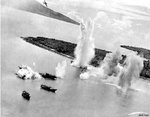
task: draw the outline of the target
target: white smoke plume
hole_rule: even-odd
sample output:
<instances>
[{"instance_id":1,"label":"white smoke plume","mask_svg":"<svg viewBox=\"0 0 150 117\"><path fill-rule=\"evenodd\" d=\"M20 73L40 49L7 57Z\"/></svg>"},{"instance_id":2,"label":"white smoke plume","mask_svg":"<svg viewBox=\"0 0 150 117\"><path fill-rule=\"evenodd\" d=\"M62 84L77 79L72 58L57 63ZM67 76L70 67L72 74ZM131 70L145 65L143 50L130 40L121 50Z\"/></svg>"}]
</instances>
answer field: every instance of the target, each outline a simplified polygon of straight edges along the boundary
<instances>
[{"instance_id":1,"label":"white smoke plume","mask_svg":"<svg viewBox=\"0 0 150 117\"><path fill-rule=\"evenodd\" d=\"M94 38L92 38L94 27L95 24L97 20L103 16L102 12L98 12L96 16L93 20L94 21L88 20L86 23L81 20L81 18L75 14L72 15L74 16L81 21L80 29L81 31L81 37L79 38L77 46L75 50L75 57L76 57L72 65L77 66L83 66L81 67L88 66L89 64L89 63L94 56L95 56L95 52L94 47L95 47L94 42ZM121 58L121 55L118 50L116 53L112 53L108 54L104 60L103 64L102 65L100 69L99 67L97 71L101 71L98 73L100 76L105 76L110 75L114 73L117 74L118 71L117 66L118 63ZM88 72L81 73L80 78L83 79L87 79L91 76L90 75L98 74L94 70L96 68L91 68L93 69L88 70Z\"/></svg>"},{"instance_id":2,"label":"white smoke plume","mask_svg":"<svg viewBox=\"0 0 150 117\"><path fill-rule=\"evenodd\" d=\"M122 58L121 54L119 50L116 51L112 53L108 53L104 59L101 63L100 67L88 67L87 71L80 74L80 78L83 79L88 79L90 76L99 77L102 79L108 79L109 81L109 76L116 76L114 77L118 76L118 75L120 71L120 67L119 62Z\"/></svg>"},{"instance_id":3,"label":"white smoke plume","mask_svg":"<svg viewBox=\"0 0 150 117\"><path fill-rule=\"evenodd\" d=\"M55 73L58 78L64 78L66 72L66 68L67 64L66 60L65 60L60 63L58 63L56 68L55 69Z\"/></svg>"},{"instance_id":4,"label":"white smoke plume","mask_svg":"<svg viewBox=\"0 0 150 117\"><path fill-rule=\"evenodd\" d=\"M42 78L40 74L32 70L29 66L23 65L18 67L20 68L19 69L17 73L16 74L18 77L25 80L30 79L41 79Z\"/></svg>"},{"instance_id":5,"label":"white smoke plume","mask_svg":"<svg viewBox=\"0 0 150 117\"><path fill-rule=\"evenodd\" d=\"M140 73L143 67L143 58L139 56L135 53L132 53L128 55L124 63L123 69L121 71L119 76L119 80L118 85L125 91L129 88L131 87L132 83L133 83L137 80L136 79L140 77Z\"/></svg>"},{"instance_id":6,"label":"white smoke plume","mask_svg":"<svg viewBox=\"0 0 150 117\"><path fill-rule=\"evenodd\" d=\"M101 67L104 71L104 75L105 74L109 76L113 76L111 75L117 76L118 72L119 74L119 69L118 64L119 62L122 58L121 54L119 50L115 51L117 52L112 53L108 53L104 59L102 63Z\"/></svg>"},{"instance_id":7,"label":"white smoke plume","mask_svg":"<svg viewBox=\"0 0 150 117\"><path fill-rule=\"evenodd\" d=\"M98 77L107 84L113 85L118 87L118 88L122 89L122 91L126 93L129 88L135 89L136 91L137 87L135 87L139 79L141 71L143 68L143 62L144 58L143 58L135 53L136 52L131 52L126 55L127 56L123 64L121 64L118 62L122 59L121 54L119 51L117 51L113 53L108 53L105 58L102 62L100 67L88 67L87 71L80 74L80 78L83 79L88 79L88 78L93 76L94 77Z\"/></svg>"},{"instance_id":8,"label":"white smoke plume","mask_svg":"<svg viewBox=\"0 0 150 117\"><path fill-rule=\"evenodd\" d=\"M80 79L87 79L91 77L91 76L96 77L103 77L101 78L106 77L104 75L104 71L101 67L97 67L89 66L86 71L81 73L80 75Z\"/></svg>"},{"instance_id":9,"label":"white smoke plume","mask_svg":"<svg viewBox=\"0 0 150 117\"><path fill-rule=\"evenodd\" d=\"M95 52L94 47L95 47L94 43L94 39L92 38L94 27L94 26L96 22L99 18L102 18L103 14L102 12L98 12L93 20L94 21L87 21L87 25L84 24L83 19L80 26L81 30L81 37L79 41L78 42L75 52L76 59L75 60L73 63L73 65L78 66L88 66L91 59L95 56ZM116 53L111 53L107 54L100 68L97 68L91 67L86 71L88 72L81 73L80 76L81 79L87 79L91 76L97 76L105 77L109 76L113 74L117 75L118 71L119 73L119 68L117 66L120 59L121 61L121 55L119 51L114 52ZM75 15L78 19L82 19L80 18L79 18Z\"/></svg>"},{"instance_id":10,"label":"white smoke plume","mask_svg":"<svg viewBox=\"0 0 150 117\"><path fill-rule=\"evenodd\" d=\"M83 66L81 67L88 66L87 69L87 70L81 73L80 76L81 79L87 79L92 76L96 77L100 77L103 81L105 79L106 82L115 83L115 85L119 86L120 87L125 91L129 88L131 87L132 83L136 81L136 78L138 78L141 71L143 67L143 58L134 53L127 53L127 57L123 64L122 65L119 63L122 58L121 52L119 50L112 53L108 53L104 59L101 63L100 67L97 68L89 66L90 59L91 60L94 56L94 40L92 37L94 25L88 26L88 24L89 20L85 25L85 21L84 23L82 19L82 21L80 26L81 32L81 37L79 38L77 46L75 52L75 57L76 57L73 63L73 65L78 66ZM99 12L93 20L93 24L100 18L102 17L102 14L100 13ZM124 29L124 25L120 27L123 27ZM90 30L89 28L90 26Z\"/></svg>"},{"instance_id":11,"label":"white smoke plume","mask_svg":"<svg viewBox=\"0 0 150 117\"><path fill-rule=\"evenodd\" d=\"M75 49L75 59L73 63L72 64L72 65L77 66L88 66L89 64L89 63L94 56L95 55L95 51L94 38L92 38L93 31L94 27L94 22L90 19L88 19L88 20L85 25L85 21L84 23L82 19L80 26L81 34L81 35L79 39L78 40L77 47Z\"/></svg>"}]
</instances>

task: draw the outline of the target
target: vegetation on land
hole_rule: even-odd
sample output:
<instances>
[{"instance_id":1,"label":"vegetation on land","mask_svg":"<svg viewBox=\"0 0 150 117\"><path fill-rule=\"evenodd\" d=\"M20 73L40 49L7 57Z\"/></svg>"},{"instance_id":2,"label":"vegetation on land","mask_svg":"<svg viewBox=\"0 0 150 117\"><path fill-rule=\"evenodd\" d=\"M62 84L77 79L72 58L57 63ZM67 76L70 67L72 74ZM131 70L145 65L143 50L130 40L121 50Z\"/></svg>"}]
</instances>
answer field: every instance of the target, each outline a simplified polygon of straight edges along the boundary
<instances>
[{"instance_id":1,"label":"vegetation on land","mask_svg":"<svg viewBox=\"0 0 150 117\"><path fill-rule=\"evenodd\" d=\"M74 50L76 46L77 45L73 43L60 40L52 39L54 38L37 37L22 37L24 40L30 43L45 49L51 51L52 51L59 54L69 58L73 59L75 58L74 54ZM144 49L145 48L140 48L129 46L121 45L121 47L134 51L138 52L138 54L142 54L144 58L146 58L146 60L144 60L143 65L144 63L144 67L143 70L142 70L140 75L141 77L146 79L150 79L150 50ZM110 53L110 51L108 51L100 49L95 48L95 57L92 59L90 64L96 67L98 67L100 65L100 61L102 61L105 57L107 53ZM120 61L120 63L124 63L123 62L126 57L127 56L123 55L122 54L123 60Z\"/></svg>"}]
</instances>

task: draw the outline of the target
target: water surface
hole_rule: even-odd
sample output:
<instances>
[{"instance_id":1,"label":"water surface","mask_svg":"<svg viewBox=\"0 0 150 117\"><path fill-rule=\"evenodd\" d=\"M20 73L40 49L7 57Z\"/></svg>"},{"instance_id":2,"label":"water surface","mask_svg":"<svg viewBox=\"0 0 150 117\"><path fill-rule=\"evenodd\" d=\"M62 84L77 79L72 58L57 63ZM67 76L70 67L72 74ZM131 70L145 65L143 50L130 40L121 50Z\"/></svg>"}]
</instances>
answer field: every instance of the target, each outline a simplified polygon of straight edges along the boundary
<instances>
[{"instance_id":1,"label":"water surface","mask_svg":"<svg viewBox=\"0 0 150 117\"><path fill-rule=\"evenodd\" d=\"M19 36L39 36L52 37L63 40L67 41L76 42L77 35L79 35L79 31L77 26L63 22L58 21L53 19L48 19L41 16L34 15L30 13L7 8L3 8L2 13L2 52L2 66L1 70L2 74L1 80L2 84L2 99L1 103L2 107L2 117L63 117L61 116L70 117L127 117L128 114L132 112L141 111L150 113L150 96L148 93L135 91L131 90L124 94L119 90L115 87L103 83L97 78L91 78L88 80L79 80L79 69L70 66L70 60L61 56L30 44L23 41ZM59 79L56 81L43 80L25 81L17 78L14 74L17 70L17 66L23 64L28 65L36 71L41 72L47 72L55 75L55 69L57 63L66 59L68 64L66 74L64 79ZM40 84L45 84L58 88L58 92L55 94L44 91L40 89ZM24 90L29 91L31 95L31 99L29 102L25 100L21 97L21 92ZM96 41L96 46L101 46L105 42L101 42L99 37ZM101 30L102 35L108 38L106 33L104 29L103 33ZM95 33L98 38L99 36L97 29ZM109 43L105 48L109 47ZM16 16L20 16L17 19ZM35 66L32 64L35 63ZM38 18L38 20L34 19Z\"/></svg>"}]
</instances>

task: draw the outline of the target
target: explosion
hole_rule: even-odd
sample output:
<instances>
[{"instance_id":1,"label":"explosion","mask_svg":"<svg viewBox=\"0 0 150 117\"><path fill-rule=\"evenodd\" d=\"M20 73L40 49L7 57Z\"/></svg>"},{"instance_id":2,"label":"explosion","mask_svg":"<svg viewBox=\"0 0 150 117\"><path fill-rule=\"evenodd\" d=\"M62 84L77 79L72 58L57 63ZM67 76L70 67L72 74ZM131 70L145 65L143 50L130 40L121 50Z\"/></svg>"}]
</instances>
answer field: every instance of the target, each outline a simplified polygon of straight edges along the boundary
<instances>
[{"instance_id":1,"label":"explosion","mask_svg":"<svg viewBox=\"0 0 150 117\"><path fill-rule=\"evenodd\" d=\"M91 19L88 19L88 21L86 23L82 21L80 24L81 35L79 39L78 40L77 47L75 49L75 53L74 51L75 57L75 59L73 63L71 64L74 66L83 67L88 66L90 61L91 61L95 54L95 51L94 38L92 38L93 31L94 25L94 24Z\"/></svg>"},{"instance_id":2,"label":"explosion","mask_svg":"<svg viewBox=\"0 0 150 117\"><path fill-rule=\"evenodd\" d=\"M30 79L41 79L42 78L40 74L36 72L33 71L29 66L23 65L18 67L20 68L19 69L17 73L16 74L18 77L25 80Z\"/></svg>"},{"instance_id":3,"label":"explosion","mask_svg":"<svg viewBox=\"0 0 150 117\"><path fill-rule=\"evenodd\" d=\"M123 68L120 73L119 78L119 80L118 85L125 91L129 88L131 87L132 83L136 81L136 79L140 77L140 73L143 67L143 58L139 56L135 53L130 53L132 54L129 54L124 62L124 64Z\"/></svg>"},{"instance_id":4,"label":"explosion","mask_svg":"<svg viewBox=\"0 0 150 117\"><path fill-rule=\"evenodd\" d=\"M60 63L58 63L56 69L55 67L56 75L59 79L60 78L64 78L66 72L66 68L67 64L66 60L65 60Z\"/></svg>"}]
</instances>

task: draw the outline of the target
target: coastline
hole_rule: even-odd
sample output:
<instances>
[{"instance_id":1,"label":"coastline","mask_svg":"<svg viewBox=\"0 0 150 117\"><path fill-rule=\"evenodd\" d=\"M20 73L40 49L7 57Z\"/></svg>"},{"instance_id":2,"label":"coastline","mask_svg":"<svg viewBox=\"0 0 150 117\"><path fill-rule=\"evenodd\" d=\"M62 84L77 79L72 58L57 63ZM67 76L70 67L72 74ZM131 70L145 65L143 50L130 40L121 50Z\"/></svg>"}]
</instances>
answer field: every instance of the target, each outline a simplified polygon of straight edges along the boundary
<instances>
[{"instance_id":1,"label":"coastline","mask_svg":"<svg viewBox=\"0 0 150 117\"><path fill-rule=\"evenodd\" d=\"M61 40L57 40L52 38L38 37L21 37L23 40L27 42L42 48L53 52L68 58L70 59L74 59L74 50L76 46L76 44L70 42L66 42ZM98 67L100 65L100 61L102 61L105 57L107 53L110 53L110 51L108 51L100 49L95 48L95 57L91 60L90 65L95 66L93 67ZM150 81L150 72L149 63L150 65L149 61L144 61L144 67L140 75L140 78L146 80Z\"/></svg>"}]
</instances>

